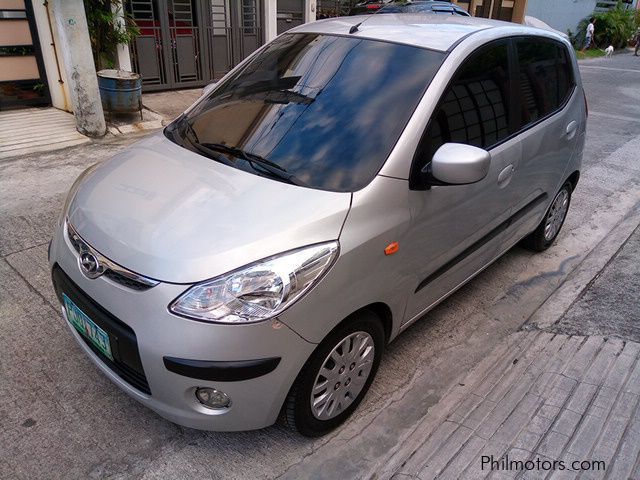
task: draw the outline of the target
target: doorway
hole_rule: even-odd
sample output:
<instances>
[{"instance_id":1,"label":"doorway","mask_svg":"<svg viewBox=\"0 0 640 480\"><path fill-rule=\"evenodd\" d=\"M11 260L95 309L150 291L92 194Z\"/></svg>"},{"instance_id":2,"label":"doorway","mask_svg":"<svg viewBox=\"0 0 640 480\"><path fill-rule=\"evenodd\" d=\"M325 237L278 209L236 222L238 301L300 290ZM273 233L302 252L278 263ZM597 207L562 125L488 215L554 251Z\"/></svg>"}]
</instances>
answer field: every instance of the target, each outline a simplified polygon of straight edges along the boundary
<instances>
[{"instance_id":1,"label":"doorway","mask_svg":"<svg viewBox=\"0 0 640 480\"><path fill-rule=\"evenodd\" d=\"M259 0L127 0L127 11L140 29L140 35L130 45L133 69L142 76L144 91L162 90L202 86L221 77L251 53L263 44L262 14Z\"/></svg>"},{"instance_id":2,"label":"doorway","mask_svg":"<svg viewBox=\"0 0 640 480\"><path fill-rule=\"evenodd\" d=\"M277 0L277 34L280 34L288 30L304 23L304 0Z\"/></svg>"}]
</instances>

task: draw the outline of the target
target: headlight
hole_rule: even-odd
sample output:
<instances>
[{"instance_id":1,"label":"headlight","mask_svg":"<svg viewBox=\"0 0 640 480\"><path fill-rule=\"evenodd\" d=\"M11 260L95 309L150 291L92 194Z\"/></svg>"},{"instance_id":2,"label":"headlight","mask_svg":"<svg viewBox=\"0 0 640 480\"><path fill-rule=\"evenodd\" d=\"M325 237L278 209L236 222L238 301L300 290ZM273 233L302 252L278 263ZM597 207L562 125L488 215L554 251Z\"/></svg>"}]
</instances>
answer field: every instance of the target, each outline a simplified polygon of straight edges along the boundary
<instances>
[{"instance_id":1,"label":"headlight","mask_svg":"<svg viewBox=\"0 0 640 480\"><path fill-rule=\"evenodd\" d=\"M338 253L338 241L301 248L266 259L213 279L193 286L172 303L169 307L170 311L180 315L200 320L224 323L246 323L264 320L276 316L306 293L327 270L332 264Z\"/></svg>"}]
</instances>

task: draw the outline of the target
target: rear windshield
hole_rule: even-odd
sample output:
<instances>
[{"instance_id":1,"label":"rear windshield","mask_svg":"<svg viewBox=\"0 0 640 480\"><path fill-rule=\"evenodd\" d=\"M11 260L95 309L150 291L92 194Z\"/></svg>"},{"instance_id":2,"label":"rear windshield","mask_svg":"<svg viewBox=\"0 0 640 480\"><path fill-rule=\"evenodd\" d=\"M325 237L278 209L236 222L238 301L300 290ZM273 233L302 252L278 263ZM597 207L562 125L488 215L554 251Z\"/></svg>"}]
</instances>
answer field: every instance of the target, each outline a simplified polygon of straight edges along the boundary
<instances>
[{"instance_id":1,"label":"rear windshield","mask_svg":"<svg viewBox=\"0 0 640 480\"><path fill-rule=\"evenodd\" d=\"M183 146L213 159L258 175L319 189L335 191L356 191L367 185L378 172L398 139L421 97L444 59L444 53L410 46L348 37L313 34L285 34L276 39L239 71L228 77L218 89L166 129L167 137Z\"/></svg>"}]
</instances>

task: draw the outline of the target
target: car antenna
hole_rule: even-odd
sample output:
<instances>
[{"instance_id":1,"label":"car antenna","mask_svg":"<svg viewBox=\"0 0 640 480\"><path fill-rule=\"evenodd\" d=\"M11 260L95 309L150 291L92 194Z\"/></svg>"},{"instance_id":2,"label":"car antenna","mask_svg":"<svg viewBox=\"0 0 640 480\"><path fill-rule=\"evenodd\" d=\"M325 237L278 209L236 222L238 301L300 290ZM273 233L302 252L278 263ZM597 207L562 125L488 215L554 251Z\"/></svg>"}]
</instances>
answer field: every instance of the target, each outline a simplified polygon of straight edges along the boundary
<instances>
[{"instance_id":1,"label":"car antenna","mask_svg":"<svg viewBox=\"0 0 640 480\"><path fill-rule=\"evenodd\" d=\"M361 22L352 26L349 31L349 34L352 34L358 31L358 27L365 21Z\"/></svg>"}]
</instances>

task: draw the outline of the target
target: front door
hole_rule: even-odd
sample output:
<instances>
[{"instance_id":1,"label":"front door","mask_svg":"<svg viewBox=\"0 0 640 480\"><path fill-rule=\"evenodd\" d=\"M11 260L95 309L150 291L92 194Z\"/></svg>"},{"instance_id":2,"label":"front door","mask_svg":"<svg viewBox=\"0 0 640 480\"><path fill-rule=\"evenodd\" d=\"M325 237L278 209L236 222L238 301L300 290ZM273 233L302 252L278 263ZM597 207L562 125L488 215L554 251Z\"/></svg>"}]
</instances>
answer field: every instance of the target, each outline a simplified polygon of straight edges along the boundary
<instances>
[{"instance_id":1,"label":"front door","mask_svg":"<svg viewBox=\"0 0 640 480\"><path fill-rule=\"evenodd\" d=\"M254 0L128 0L127 11L140 29L140 34L130 46L134 71L141 74L145 91L203 86L221 77L259 47L263 42L260 1Z\"/></svg>"},{"instance_id":2,"label":"front door","mask_svg":"<svg viewBox=\"0 0 640 480\"><path fill-rule=\"evenodd\" d=\"M202 52L203 48L202 35L202 2L194 0L129 0L126 5L127 12L138 26L140 34L130 45L133 69L142 76L144 91L204 85L208 81Z\"/></svg>"},{"instance_id":3,"label":"front door","mask_svg":"<svg viewBox=\"0 0 640 480\"><path fill-rule=\"evenodd\" d=\"M455 75L435 111L419 146L417 157L430 161L435 151L444 143L463 143L487 149L491 154L491 165L487 176L479 182L468 185L434 186L427 190L410 191L411 228L408 234L410 258L417 259L413 268L417 275L407 306L405 321L411 321L498 256L512 207L511 173L516 169L522 153L521 144L513 139L507 140L512 129L511 85L509 71L509 41L499 40L479 49L466 60ZM418 161L412 175L423 167Z\"/></svg>"},{"instance_id":4,"label":"front door","mask_svg":"<svg viewBox=\"0 0 640 480\"><path fill-rule=\"evenodd\" d=\"M304 0L277 0L277 33L280 34L294 27L304 23L304 11L303 13L304 5Z\"/></svg>"},{"instance_id":5,"label":"front door","mask_svg":"<svg viewBox=\"0 0 640 480\"><path fill-rule=\"evenodd\" d=\"M239 1L221 0L211 0L211 13L206 30L207 54L209 69L209 76L212 80L220 78L263 44L262 13L260 0L243 0Z\"/></svg>"}]
</instances>

